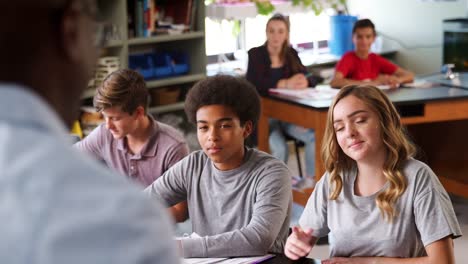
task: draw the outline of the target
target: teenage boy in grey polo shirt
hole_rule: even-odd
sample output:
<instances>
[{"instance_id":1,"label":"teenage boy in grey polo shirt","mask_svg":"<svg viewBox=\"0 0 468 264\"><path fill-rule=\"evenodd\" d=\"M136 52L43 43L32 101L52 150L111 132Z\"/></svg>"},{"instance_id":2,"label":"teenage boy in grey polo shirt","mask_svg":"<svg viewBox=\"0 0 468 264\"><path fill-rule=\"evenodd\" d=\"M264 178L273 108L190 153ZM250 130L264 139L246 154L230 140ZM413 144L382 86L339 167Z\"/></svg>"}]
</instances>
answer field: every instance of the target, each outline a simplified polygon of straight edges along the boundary
<instances>
[{"instance_id":1,"label":"teenage boy in grey polo shirt","mask_svg":"<svg viewBox=\"0 0 468 264\"><path fill-rule=\"evenodd\" d=\"M105 124L100 125L81 141L75 144L75 147L94 156L103 161L110 167L146 186L150 184L172 166L188 154L188 148L181 134L175 129L165 124L155 121L146 111L148 99L148 91L143 77L135 71L128 69L123 69L114 72L107 76L103 83L97 90L94 100L94 107L105 116ZM186 219L186 204L183 203L172 209L180 213L174 214L178 222Z\"/></svg>"},{"instance_id":2,"label":"teenage boy in grey polo shirt","mask_svg":"<svg viewBox=\"0 0 468 264\"><path fill-rule=\"evenodd\" d=\"M194 236L178 241L181 252L184 257L221 257L262 255L268 252L282 253L288 232L292 199L290 172L284 163L263 152L245 147L244 142L251 133L259 117L260 109L260 100L255 88L245 79L219 75L198 82L188 93L185 103L185 110L190 121L197 124L197 134L202 150L192 153L167 171L145 190L154 200L161 200L170 206L187 199L193 231L202 237Z\"/></svg>"}]
</instances>

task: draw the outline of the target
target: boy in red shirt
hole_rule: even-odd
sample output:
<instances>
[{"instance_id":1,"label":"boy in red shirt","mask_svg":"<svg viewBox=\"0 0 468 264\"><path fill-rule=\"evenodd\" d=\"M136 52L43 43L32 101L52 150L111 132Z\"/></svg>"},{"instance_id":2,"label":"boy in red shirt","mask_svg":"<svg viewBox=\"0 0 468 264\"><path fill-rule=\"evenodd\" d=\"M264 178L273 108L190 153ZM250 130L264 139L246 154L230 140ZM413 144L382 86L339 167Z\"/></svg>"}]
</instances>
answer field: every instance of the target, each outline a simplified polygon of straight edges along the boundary
<instances>
[{"instance_id":1,"label":"boy in red shirt","mask_svg":"<svg viewBox=\"0 0 468 264\"><path fill-rule=\"evenodd\" d=\"M335 75L330 84L332 87L339 88L351 84L388 85L394 89L403 83L412 82L414 77L413 73L395 65L384 58L376 54L370 52L370 48L376 37L375 25L368 19L361 19L356 22L353 28L353 42L355 46L355 51L346 52L336 66Z\"/></svg>"}]
</instances>

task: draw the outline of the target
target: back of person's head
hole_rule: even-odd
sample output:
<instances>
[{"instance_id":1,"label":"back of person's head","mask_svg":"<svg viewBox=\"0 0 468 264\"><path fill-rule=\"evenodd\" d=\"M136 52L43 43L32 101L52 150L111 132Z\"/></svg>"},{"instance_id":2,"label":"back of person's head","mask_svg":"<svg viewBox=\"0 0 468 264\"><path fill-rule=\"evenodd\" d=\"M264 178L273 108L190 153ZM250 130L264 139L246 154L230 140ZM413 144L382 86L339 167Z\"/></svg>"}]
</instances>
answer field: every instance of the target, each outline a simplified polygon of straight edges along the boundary
<instances>
[{"instance_id":1,"label":"back of person's head","mask_svg":"<svg viewBox=\"0 0 468 264\"><path fill-rule=\"evenodd\" d=\"M198 82L191 88L186 97L185 104L185 111L190 122L196 124L196 113L201 107L209 105L222 105L231 108L238 117L242 126L248 121L251 121L254 128L258 121L260 113L260 99L256 89L250 82L243 78L226 75L217 75L205 79Z\"/></svg>"},{"instance_id":2,"label":"back of person's head","mask_svg":"<svg viewBox=\"0 0 468 264\"><path fill-rule=\"evenodd\" d=\"M0 80L21 82L30 71L48 70L36 67L34 64L47 58L39 57L40 56L50 56L53 51L64 57L63 48L59 46L63 32L61 23L65 12L72 6L78 6L76 10L82 10L95 9L96 3L92 0L19 0L11 1L1 0L0 5L0 57L2 61L0 65Z\"/></svg>"},{"instance_id":3,"label":"back of person's head","mask_svg":"<svg viewBox=\"0 0 468 264\"><path fill-rule=\"evenodd\" d=\"M352 33L355 34L357 29L366 28L371 28L375 36L376 34L375 26L373 23L370 19L361 19L357 21L356 21L353 27Z\"/></svg>"},{"instance_id":4,"label":"back of person's head","mask_svg":"<svg viewBox=\"0 0 468 264\"><path fill-rule=\"evenodd\" d=\"M334 184L335 188L331 195L331 199L336 199L341 190L342 183L339 174L352 168L356 164L354 160L347 156L340 147L337 140L336 133L333 123L334 119L333 114L333 110L340 100L348 96L354 96L363 102L372 111L377 115L380 125L382 139L387 156L383 166L384 174L390 182L390 190L380 193L376 201L380 208L391 220L396 213L390 205L404 192L406 186L406 182L401 172L403 165L407 160L415 155L416 149L412 142L408 138L406 131L402 124L397 110L386 94L374 86L368 85L349 85L342 88L333 100L328 112L326 126L322 146L322 158L324 162L326 170L331 173L331 179Z\"/></svg>"},{"instance_id":5,"label":"back of person's head","mask_svg":"<svg viewBox=\"0 0 468 264\"><path fill-rule=\"evenodd\" d=\"M149 95L145 81L142 75L135 71L130 69L121 69L116 71L115 71L108 75L97 89L93 102L97 111L101 111L113 107L120 107L122 111L132 115L139 105L145 109L146 114Z\"/></svg>"},{"instance_id":6,"label":"back of person's head","mask_svg":"<svg viewBox=\"0 0 468 264\"><path fill-rule=\"evenodd\" d=\"M54 8L54 3L51 1L28 1L24 0L12 1L6 1L0 1L0 56L1 60L0 67L0 81L18 82L26 72L32 68L31 62L37 59L37 56L42 45L50 45L49 39L52 33L52 29L49 25L50 21L48 11Z\"/></svg>"},{"instance_id":7,"label":"back of person's head","mask_svg":"<svg viewBox=\"0 0 468 264\"><path fill-rule=\"evenodd\" d=\"M40 95L59 115L67 125L71 125L77 117L81 95L86 86L95 66L98 51L93 44L94 28L92 24L95 20L93 15L97 14L97 6L95 0L17 0L13 1L1 0L0 5L0 81L22 85Z\"/></svg>"}]
</instances>

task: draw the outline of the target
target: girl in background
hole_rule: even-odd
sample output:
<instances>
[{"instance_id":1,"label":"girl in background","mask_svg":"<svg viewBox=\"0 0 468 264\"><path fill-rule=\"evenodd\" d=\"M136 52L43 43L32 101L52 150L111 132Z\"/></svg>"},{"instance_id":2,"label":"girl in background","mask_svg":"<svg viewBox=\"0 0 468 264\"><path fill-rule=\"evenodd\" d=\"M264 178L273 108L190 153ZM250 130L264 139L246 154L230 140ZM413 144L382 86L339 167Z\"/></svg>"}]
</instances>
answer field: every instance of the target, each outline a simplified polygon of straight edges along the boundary
<instances>
[{"instance_id":1,"label":"girl in background","mask_svg":"<svg viewBox=\"0 0 468 264\"><path fill-rule=\"evenodd\" d=\"M266 36L267 40L264 45L253 48L248 52L248 65L246 77L257 89L261 95L267 95L269 88L304 89L313 86L317 83L316 79L306 77L307 71L305 67L301 62L297 52L289 45L289 21L283 15L277 14L268 20L266 27ZM269 123L270 127L269 145L272 155L287 163L289 152L285 136L286 134L305 143L306 177L303 186L313 186L314 182L315 162L315 135L313 130L301 127L277 120L271 119Z\"/></svg>"}]
</instances>

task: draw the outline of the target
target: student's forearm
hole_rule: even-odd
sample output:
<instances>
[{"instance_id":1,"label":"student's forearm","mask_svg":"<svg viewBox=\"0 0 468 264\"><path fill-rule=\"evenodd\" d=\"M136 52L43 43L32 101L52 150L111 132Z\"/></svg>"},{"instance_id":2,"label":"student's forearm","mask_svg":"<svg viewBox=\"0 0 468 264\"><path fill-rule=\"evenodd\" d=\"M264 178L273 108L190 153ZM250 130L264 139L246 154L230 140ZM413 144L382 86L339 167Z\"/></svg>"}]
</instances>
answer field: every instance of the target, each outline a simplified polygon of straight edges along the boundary
<instances>
[{"instance_id":1,"label":"student's forearm","mask_svg":"<svg viewBox=\"0 0 468 264\"><path fill-rule=\"evenodd\" d=\"M400 83L405 83L412 82L414 79L414 74L407 72L407 73L400 75L402 76L397 76L399 84Z\"/></svg>"},{"instance_id":2,"label":"student's forearm","mask_svg":"<svg viewBox=\"0 0 468 264\"><path fill-rule=\"evenodd\" d=\"M394 75L398 80L399 83L405 83L412 82L414 79L414 73L411 72L403 69L401 68L399 68L394 74Z\"/></svg>"},{"instance_id":3,"label":"student's forearm","mask_svg":"<svg viewBox=\"0 0 468 264\"><path fill-rule=\"evenodd\" d=\"M168 208L170 215L172 215L173 218L176 223L185 222L183 221L187 220L189 215L188 216L187 202L185 201L180 203L179 203L169 208Z\"/></svg>"},{"instance_id":4,"label":"student's forearm","mask_svg":"<svg viewBox=\"0 0 468 264\"><path fill-rule=\"evenodd\" d=\"M273 236L269 235L267 229L262 232L257 232L252 228L246 227L241 230L237 230L216 235L197 238L189 238L181 240L182 244L183 257L187 258L194 257L229 257L248 256L263 255L267 253L271 244L273 244L274 238Z\"/></svg>"}]
</instances>

